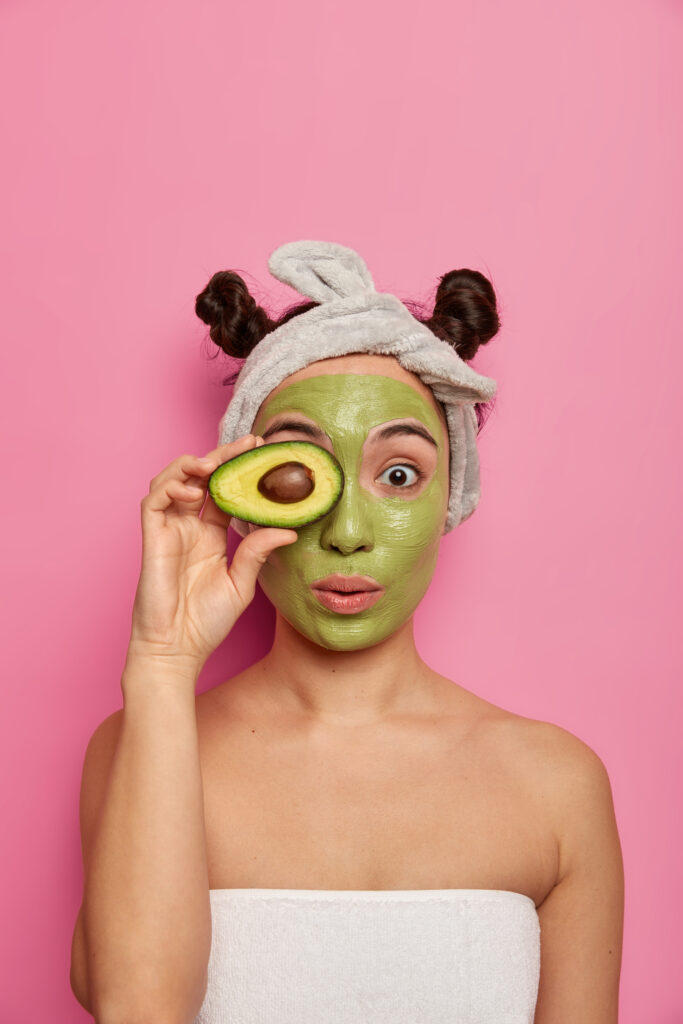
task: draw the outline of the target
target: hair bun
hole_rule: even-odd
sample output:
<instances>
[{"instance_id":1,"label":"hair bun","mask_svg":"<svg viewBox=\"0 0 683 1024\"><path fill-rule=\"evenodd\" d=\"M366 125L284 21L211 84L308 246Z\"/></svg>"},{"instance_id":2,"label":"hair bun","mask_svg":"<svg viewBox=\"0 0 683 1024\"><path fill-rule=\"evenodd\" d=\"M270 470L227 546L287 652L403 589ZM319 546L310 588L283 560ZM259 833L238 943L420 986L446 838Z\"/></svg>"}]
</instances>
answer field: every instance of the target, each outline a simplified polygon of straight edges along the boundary
<instances>
[{"instance_id":1,"label":"hair bun","mask_svg":"<svg viewBox=\"0 0 683 1024\"><path fill-rule=\"evenodd\" d=\"M228 356L245 359L255 346L274 326L265 310L257 303L240 275L232 271L217 271L210 279L204 290L196 296L195 312L202 321L210 326L209 336Z\"/></svg>"},{"instance_id":2,"label":"hair bun","mask_svg":"<svg viewBox=\"0 0 683 1024\"><path fill-rule=\"evenodd\" d=\"M434 310L430 319L424 322L436 335L451 344L462 359L466 361L472 359L480 345L490 340L501 328L495 292L490 281L479 271L463 268L449 271L441 278L436 292Z\"/></svg>"}]
</instances>

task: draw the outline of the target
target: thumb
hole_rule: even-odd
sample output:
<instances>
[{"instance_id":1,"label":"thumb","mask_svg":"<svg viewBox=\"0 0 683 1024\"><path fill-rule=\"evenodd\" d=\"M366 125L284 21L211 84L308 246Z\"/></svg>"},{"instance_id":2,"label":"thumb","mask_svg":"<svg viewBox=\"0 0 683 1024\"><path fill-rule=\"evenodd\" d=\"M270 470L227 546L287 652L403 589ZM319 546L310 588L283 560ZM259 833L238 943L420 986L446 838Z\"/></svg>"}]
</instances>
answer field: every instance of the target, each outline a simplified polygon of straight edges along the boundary
<instances>
[{"instance_id":1,"label":"thumb","mask_svg":"<svg viewBox=\"0 0 683 1024\"><path fill-rule=\"evenodd\" d=\"M280 546L293 543L299 538L295 530L287 529L264 527L247 535L236 548L228 573L235 588L245 607L254 597L256 581L260 570L273 550Z\"/></svg>"}]
</instances>

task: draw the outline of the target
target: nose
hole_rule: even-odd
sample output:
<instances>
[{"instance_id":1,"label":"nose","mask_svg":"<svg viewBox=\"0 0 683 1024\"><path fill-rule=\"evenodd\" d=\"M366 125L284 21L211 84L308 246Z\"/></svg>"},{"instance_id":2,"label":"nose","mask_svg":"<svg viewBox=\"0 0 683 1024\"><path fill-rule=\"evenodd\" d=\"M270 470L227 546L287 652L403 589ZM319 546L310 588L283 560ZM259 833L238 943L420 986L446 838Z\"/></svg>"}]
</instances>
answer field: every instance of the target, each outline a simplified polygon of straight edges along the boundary
<instances>
[{"instance_id":1,"label":"nose","mask_svg":"<svg viewBox=\"0 0 683 1024\"><path fill-rule=\"evenodd\" d=\"M345 480L342 495L337 505L325 518L320 540L321 547L326 550L336 549L343 554L347 555L359 550L370 551L374 546L374 532L367 498L362 494L357 480L348 475Z\"/></svg>"}]
</instances>

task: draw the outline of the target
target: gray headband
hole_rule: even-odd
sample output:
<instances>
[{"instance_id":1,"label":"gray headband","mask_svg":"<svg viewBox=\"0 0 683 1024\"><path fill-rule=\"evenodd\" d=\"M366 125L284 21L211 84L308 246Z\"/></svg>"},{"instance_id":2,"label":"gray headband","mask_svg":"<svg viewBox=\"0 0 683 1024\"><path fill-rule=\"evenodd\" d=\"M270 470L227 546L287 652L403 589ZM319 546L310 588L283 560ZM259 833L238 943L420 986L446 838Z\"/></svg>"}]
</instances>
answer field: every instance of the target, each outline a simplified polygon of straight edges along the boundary
<instances>
[{"instance_id":1,"label":"gray headband","mask_svg":"<svg viewBox=\"0 0 683 1024\"><path fill-rule=\"evenodd\" d=\"M268 265L272 275L321 305L295 316L264 337L248 355L235 382L233 396L220 423L218 445L226 444L250 433L261 403L287 376L317 360L354 353L373 353L394 356L402 367L418 376L444 406L450 439L450 487L448 511L443 533L449 532L474 513L480 494L479 460L476 443L477 421L473 403L488 401L496 391L496 381L475 371L447 344L417 320L394 294L377 292L365 262L356 251L336 243L320 241L295 241L280 246L271 253ZM244 521L234 518L230 522L242 537L249 529Z\"/></svg>"}]
</instances>

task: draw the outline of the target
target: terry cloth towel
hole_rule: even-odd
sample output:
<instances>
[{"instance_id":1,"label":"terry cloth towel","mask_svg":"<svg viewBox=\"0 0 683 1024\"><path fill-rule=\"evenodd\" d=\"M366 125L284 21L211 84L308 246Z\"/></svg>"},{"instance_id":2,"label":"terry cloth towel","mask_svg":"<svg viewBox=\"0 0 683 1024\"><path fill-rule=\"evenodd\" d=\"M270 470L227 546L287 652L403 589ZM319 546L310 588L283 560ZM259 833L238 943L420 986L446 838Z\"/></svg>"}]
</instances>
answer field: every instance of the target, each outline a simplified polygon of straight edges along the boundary
<instances>
[{"instance_id":1,"label":"terry cloth towel","mask_svg":"<svg viewBox=\"0 0 683 1024\"><path fill-rule=\"evenodd\" d=\"M287 376L317 360L359 352L393 355L403 367L417 375L432 391L436 399L444 405L450 440L450 487L448 512L443 531L444 535L473 513L480 497L480 472L476 443L477 421L473 403L488 401L496 391L496 381L473 370L448 343L440 339L416 319L394 294L376 292L369 270L358 252L337 243L305 240L287 243L273 251L268 261L272 275L321 305L294 317L264 337L248 355L235 382L233 394L219 426L218 445L229 443L249 433L263 399ZM231 524L243 538L248 530L247 523L233 516Z\"/></svg>"},{"instance_id":2,"label":"terry cloth towel","mask_svg":"<svg viewBox=\"0 0 683 1024\"><path fill-rule=\"evenodd\" d=\"M210 889L213 932L205 1000L193 1024L533 1024L540 973L540 924L534 903L528 896L511 891L478 889L377 891L249 889Z\"/></svg>"}]
</instances>

